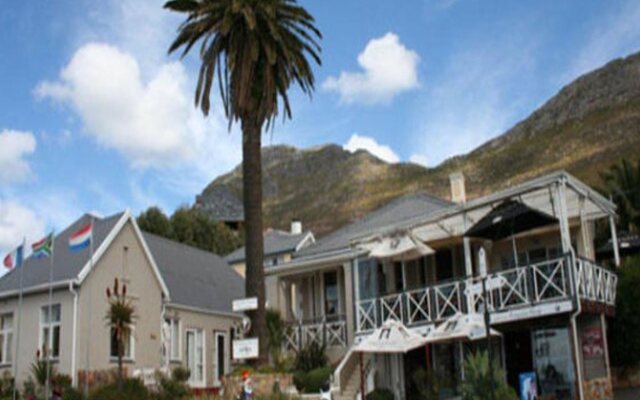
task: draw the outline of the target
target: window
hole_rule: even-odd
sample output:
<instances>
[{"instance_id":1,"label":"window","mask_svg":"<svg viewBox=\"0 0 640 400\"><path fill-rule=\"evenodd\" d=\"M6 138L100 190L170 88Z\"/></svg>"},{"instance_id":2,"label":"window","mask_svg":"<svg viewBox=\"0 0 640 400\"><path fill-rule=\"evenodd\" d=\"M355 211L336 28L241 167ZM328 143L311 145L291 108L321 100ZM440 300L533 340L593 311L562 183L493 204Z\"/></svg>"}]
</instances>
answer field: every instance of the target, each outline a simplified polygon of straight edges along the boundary
<instances>
[{"instance_id":1,"label":"window","mask_svg":"<svg viewBox=\"0 0 640 400\"><path fill-rule=\"evenodd\" d=\"M189 383L192 385L204 386L205 382L204 375L205 377L204 364L204 332L200 329L190 329L186 331L186 364L190 372Z\"/></svg>"},{"instance_id":2,"label":"window","mask_svg":"<svg viewBox=\"0 0 640 400\"><path fill-rule=\"evenodd\" d=\"M46 357L47 355L55 359L59 357L60 347L61 313L61 307L59 303L51 306L43 306L41 309L40 332L40 347L42 354Z\"/></svg>"},{"instance_id":3,"label":"window","mask_svg":"<svg viewBox=\"0 0 640 400\"><path fill-rule=\"evenodd\" d=\"M132 331L124 340L123 357L123 359L130 360L134 359L134 336ZM110 333L110 356L112 360L117 359L118 355L118 344L116 332L115 328L111 328Z\"/></svg>"},{"instance_id":4,"label":"window","mask_svg":"<svg viewBox=\"0 0 640 400\"><path fill-rule=\"evenodd\" d=\"M330 316L336 316L339 312L338 282L337 271L332 271L324 273L324 285L325 315Z\"/></svg>"},{"instance_id":5,"label":"window","mask_svg":"<svg viewBox=\"0 0 640 400\"><path fill-rule=\"evenodd\" d=\"M173 318L166 318L165 321L165 341L166 339L165 356L170 360L180 360L181 355L180 350L180 320Z\"/></svg>"},{"instance_id":6,"label":"window","mask_svg":"<svg viewBox=\"0 0 640 400\"><path fill-rule=\"evenodd\" d=\"M13 321L13 314L4 314L0 316L0 364L10 364L12 361Z\"/></svg>"}]
</instances>

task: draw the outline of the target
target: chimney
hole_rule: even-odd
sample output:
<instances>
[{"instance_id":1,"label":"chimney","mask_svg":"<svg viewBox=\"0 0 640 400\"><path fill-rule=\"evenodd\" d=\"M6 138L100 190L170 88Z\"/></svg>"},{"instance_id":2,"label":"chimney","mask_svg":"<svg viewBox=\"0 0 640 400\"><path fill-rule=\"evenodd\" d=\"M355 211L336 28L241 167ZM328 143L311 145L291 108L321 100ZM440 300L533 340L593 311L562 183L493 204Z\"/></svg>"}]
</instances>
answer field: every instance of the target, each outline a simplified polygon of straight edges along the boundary
<instances>
[{"instance_id":1,"label":"chimney","mask_svg":"<svg viewBox=\"0 0 640 400\"><path fill-rule=\"evenodd\" d=\"M300 220L296 218L295 218L291 220L291 234L301 234L302 232L302 224Z\"/></svg>"},{"instance_id":2,"label":"chimney","mask_svg":"<svg viewBox=\"0 0 640 400\"><path fill-rule=\"evenodd\" d=\"M451 190L451 201L458 204L462 204L466 202L465 178L462 172L456 172L449 175Z\"/></svg>"}]
</instances>

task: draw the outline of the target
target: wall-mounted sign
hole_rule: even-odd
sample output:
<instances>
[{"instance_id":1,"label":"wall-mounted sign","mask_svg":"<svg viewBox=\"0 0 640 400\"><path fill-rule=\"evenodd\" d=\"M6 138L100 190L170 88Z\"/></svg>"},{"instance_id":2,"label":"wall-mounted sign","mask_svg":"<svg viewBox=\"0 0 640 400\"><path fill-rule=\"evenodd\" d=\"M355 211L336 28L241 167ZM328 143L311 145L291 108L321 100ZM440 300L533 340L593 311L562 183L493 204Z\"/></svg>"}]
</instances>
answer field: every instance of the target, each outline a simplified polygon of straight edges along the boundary
<instances>
[{"instance_id":1,"label":"wall-mounted sign","mask_svg":"<svg viewBox=\"0 0 640 400\"><path fill-rule=\"evenodd\" d=\"M592 324L584 329L582 333L582 347L583 353L585 358L591 358L600 357L604 356L604 341L601 328L600 328L599 324Z\"/></svg>"},{"instance_id":2,"label":"wall-mounted sign","mask_svg":"<svg viewBox=\"0 0 640 400\"><path fill-rule=\"evenodd\" d=\"M255 310L258 308L258 301L257 297L250 297L252 298L237 299L232 302L232 308L234 312L239 312Z\"/></svg>"},{"instance_id":3,"label":"wall-mounted sign","mask_svg":"<svg viewBox=\"0 0 640 400\"><path fill-rule=\"evenodd\" d=\"M239 360L257 358L259 354L259 343L258 338L247 338L249 339L235 340L233 342L233 359Z\"/></svg>"}]
</instances>

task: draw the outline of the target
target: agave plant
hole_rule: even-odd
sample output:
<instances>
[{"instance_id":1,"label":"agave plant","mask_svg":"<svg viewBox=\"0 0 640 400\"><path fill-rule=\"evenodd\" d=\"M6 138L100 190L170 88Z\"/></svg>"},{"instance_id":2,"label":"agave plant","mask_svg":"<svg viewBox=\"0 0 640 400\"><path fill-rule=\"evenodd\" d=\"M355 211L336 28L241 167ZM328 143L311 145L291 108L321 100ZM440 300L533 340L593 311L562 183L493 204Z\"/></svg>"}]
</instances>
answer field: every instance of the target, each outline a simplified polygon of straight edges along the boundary
<instances>
[{"instance_id":1,"label":"agave plant","mask_svg":"<svg viewBox=\"0 0 640 400\"><path fill-rule=\"evenodd\" d=\"M121 388L123 380L123 360L125 348L125 344L132 334L132 327L136 318L134 305L127 297L127 288L125 283L120 289L119 281L115 277L113 288L107 287L106 292L109 306L105 318L107 322L107 326L111 328L112 333L115 337L117 345L118 379L118 387Z\"/></svg>"}]
</instances>

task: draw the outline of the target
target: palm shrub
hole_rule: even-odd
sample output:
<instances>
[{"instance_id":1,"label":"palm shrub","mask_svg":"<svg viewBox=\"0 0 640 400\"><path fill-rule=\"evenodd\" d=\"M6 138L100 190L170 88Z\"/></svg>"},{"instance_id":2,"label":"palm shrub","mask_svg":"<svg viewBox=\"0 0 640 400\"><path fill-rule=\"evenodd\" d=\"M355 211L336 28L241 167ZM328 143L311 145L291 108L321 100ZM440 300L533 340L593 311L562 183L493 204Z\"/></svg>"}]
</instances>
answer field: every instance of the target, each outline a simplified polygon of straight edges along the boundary
<instances>
[{"instance_id":1,"label":"palm shrub","mask_svg":"<svg viewBox=\"0 0 640 400\"><path fill-rule=\"evenodd\" d=\"M284 340L286 327L285 324L277 310L269 309L267 312L267 321L266 319L267 326L268 346L270 355L273 363L277 370L282 367L282 344Z\"/></svg>"},{"instance_id":2,"label":"palm shrub","mask_svg":"<svg viewBox=\"0 0 640 400\"><path fill-rule=\"evenodd\" d=\"M119 388L122 388L123 376L123 361L125 346L125 341L129 340L132 333L132 327L135 320L135 308L131 300L127 299L127 288L125 283L120 289L118 280L116 277L114 281L113 290L107 286L106 292L108 303L108 308L105 317L108 326L115 337L117 348L117 362L118 366L117 383Z\"/></svg>"},{"instance_id":3,"label":"palm shrub","mask_svg":"<svg viewBox=\"0 0 640 400\"><path fill-rule=\"evenodd\" d=\"M165 8L185 15L186 19L180 26L176 38L169 48L170 53L181 49L183 57L198 43L201 65L195 93L195 102L206 116L211 108L210 95L216 79L222 102L222 107L229 121L229 128L236 121L242 130L242 151L243 205L245 220L246 275L246 297L258 297L258 309L250 313L252 324L252 336L259 338L260 347L258 363L266 364L268 360L263 254L262 187L262 163L261 148L263 130L272 126L279 113L291 118L291 107L288 93L292 85L297 85L303 93L311 94L314 89L315 78L309 58L320 64L320 31L316 28L314 17L294 0L170 0L165 3Z\"/></svg>"},{"instance_id":4,"label":"palm shrub","mask_svg":"<svg viewBox=\"0 0 640 400\"><path fill-rule=\"evenodd\" d=\"M640 232L640 159L635 165L627 160L623 158L620 163L612 166L608 170L600 175L604 183L603 192L611 197L617 206L617 212L619 216L619 226L623 231L632 232Z\"/></svg>"},{"instance_id":5,"label":"palm shrub","mask_svg":"<svg viewBox=\"0 0 640 400\"><path fill-rule=\"evenodd\" d=\"M492 383L495 391L495 400L517 400L517 396L514 390L508 386L504 378L505 374L500 368L494 368L492 373L490 373L488 355L487 351L479 351L474 354L470 354L465 360L464 365L465 378L461 385L462 398L465 400L486 400L491 398L490 394Z\"/></svg>"},{"instance_id":6,"label":"palm shrub","mask_svg":"<svg viewBox=\"0 0 640 400\"><path fill-rule=\"evenodd\" d=\"M325 351L326 347L316 342L311 342L298 351L295 359L294 366L297 371L310 371L314 369L326 367L328 363L328 360Z\"/></svg>"}]
</instances>

